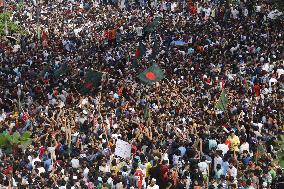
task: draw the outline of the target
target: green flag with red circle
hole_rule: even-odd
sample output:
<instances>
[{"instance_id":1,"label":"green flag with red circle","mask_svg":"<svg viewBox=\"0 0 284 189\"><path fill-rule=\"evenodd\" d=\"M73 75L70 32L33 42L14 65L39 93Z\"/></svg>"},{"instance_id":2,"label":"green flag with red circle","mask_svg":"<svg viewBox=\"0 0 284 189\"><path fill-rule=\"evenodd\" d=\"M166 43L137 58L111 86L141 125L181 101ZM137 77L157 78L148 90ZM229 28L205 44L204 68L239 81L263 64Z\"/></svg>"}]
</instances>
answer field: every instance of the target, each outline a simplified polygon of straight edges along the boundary
<instances>
[{"instance_id":1,"label":"green flag with red circle","mask_svg":"<svg viewBox=\"0 0 284 189\"><path fill-rule=\"evenodd\" d=\"M151 85L152 84L161 80L165 77L163 70L156 64L153 64L153 65L138 75L138 77L143 83Z\"/></svg>"},{"instance_id":2,"label":"green flag with red circle","mask_svg":"<svg viewBox=\"0 0 284 189\"><path fill-rule=\"evenodd\" d=\"M82 93L84 94L88 93L93 89L99 86L100 84L101 79L102 77L102 73L97 71L88 71L86 75L86 78L81 90Z\"/></svg>"}]
</instances>

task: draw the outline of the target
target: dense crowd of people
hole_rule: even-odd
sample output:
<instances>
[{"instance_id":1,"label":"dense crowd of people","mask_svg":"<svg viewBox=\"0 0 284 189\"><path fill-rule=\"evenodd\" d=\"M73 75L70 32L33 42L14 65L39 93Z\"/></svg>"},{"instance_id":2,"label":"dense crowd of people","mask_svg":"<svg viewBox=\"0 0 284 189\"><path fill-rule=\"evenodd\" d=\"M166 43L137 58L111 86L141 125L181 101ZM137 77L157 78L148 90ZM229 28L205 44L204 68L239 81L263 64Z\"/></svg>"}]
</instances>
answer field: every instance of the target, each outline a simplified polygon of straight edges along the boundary
<instances>
[{"instance_id":1,"label":"dense crowd of people","mask_svg":"<svg viewBox=\"0 0 284 189\"><path fill-rule=\"evenodd\" d=\"M284 65L284 21L271 16L272 6L265 1L249 0L232 1L220 0L163 0L67 0L39 1L6 1L5 11L12 13L10 18L24 29L21 34L9 33L10 37L1 36L0 47L0 105L1 109L0 122L0 131L12 134L17 131L21 133L27 131L31 132L32 143L26 148L14 148L12 153L6 153L3 148L0 152L0 188L101 189L105 188L114 189L138 188L157 189L199 189L204 188L217 189L233 189L284 188L284 173L277 160L277 152L275 145L284 130L283 119ZM154 63L164 71L165 78L152 85L143 84L136 76ZM103 73L99 86L86 93L81 92L85 77L89 69ZM122 140L131 144L131 157L122 158L114 154L117 140ZM218 110L215 105L223 91L227 94L228 106L226 111ZM141 42L147 51L138 60L135 53ZM155 20L159 20L153 29L146 30ZM145 107L150 107L146 117Z\"/></svg>"}]
</instances>

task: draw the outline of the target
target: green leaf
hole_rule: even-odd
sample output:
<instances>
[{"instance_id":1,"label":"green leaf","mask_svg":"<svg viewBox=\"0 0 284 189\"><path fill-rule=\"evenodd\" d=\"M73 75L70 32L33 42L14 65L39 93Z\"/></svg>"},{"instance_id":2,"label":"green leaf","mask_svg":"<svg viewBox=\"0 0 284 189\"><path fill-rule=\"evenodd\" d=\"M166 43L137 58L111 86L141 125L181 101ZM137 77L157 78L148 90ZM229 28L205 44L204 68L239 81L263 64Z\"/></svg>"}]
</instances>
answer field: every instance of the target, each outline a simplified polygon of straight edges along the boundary
<instances>
[{"instance_id":1,"label":"green leaf","mask_svg":"<svg viewBox=\"0 0 284 189\"><path fill-rule=\"evenodd\" d=\"M24 132L20 138L20 141L25 141L29 139L30 139L31 135L32 134L28 131Z\"/></svg>"},{"instance_id":2,"label":"green leaf","mask_svg":"<svg viewBox=\"0 0 284 189\"><path fill-rule=\"evenodd\" d=\"M19 146L20 148L24 150L25 149L32 143L32 139L28 139L24 141L21 141L20 145Z\"/></svg>"},{"instance_id":3,"label":"green leaf","mask_svg":"<svg viewBox=\"0 0 284 189\"><path fill-rule=\"evenodd\" d=\"M4 13L0 13L0 36L3 35L5 35L5 31L6 25L5 23L7 23L7 28L10 35L14 33L18 33L22 34L26 33L26 32L23 27L19 26L18 24L10 20L12 13L10 12L6 12Z\"/></svg>"},{"instance_id":4,"label":"green leaf","mask_svg":"<svg viewBox=\"0 0 284 189\"><path fill-rule=\"evenodd\" d=\"M21 136L19 132L17 131L15 132L14 132L12 136L13 136L13 138L18 140Z\"/></svg>"},{"instance_id":5,"label":"green leaf","mask_svg":"<svg viewBox=\"0 0 284 189\"><path fill-rule=\"evenodd\" d=\"M9 154L11 154L13 152L12 147L13 146L10 146L4 149L4 153Z\"/></svg>"},{"instance_id":6,"label":"green leaf","mask_svg":"<svg viewBox=\"0 0 284 189\"><path fill-rule=\"evenodd\" d=\"M5 134L3 133L1 133L0 136L0 147L2 148L7 145L8 141L8 140Z\"/></svg>"},{"instance_id":7,"label":"green leaf","mask_svg":"<svg viewBox=\"0 0 284 189\"><path fill-rule=\"evenodd\" d=\"M284 168L284 160L280 160L282 161L279 161L279 164L281 168Z\"/></svg>"},{"instance_id":8,"label":"green leaf","mask_svg":"<svg viewBox=\"0 0 284 189\"><path fill-rule=\"evenodd\" d=\"M6 137L8 141L9 142L13 141L13 139L12 135L6 135Z\"/></svg>"},{"instance_id":9,"label":"green leaf","mask_svg":"<svg viewBox=\"0 0 284 189\"><path fill-rule=\"evenodd\" d=\"M13 135L9 135L8 140L11 144L18 144L19 142L20 134L18 132L14 132L16 133L13 133Z\"/></svg>"},{"instance_id":10,"label":"green leaf","mask_svg":"<svg viewBox=\"0 0 284 189\"><path fill-rule=\"evenodd\" d=\"M223 90L219 98L219 99L216 104L215 107L220 110L224 112L227 112L228 99L224 91Z\"/></svg>"},{"instance_id":11,"label":"green leaf","mask_svg":"<svg viewBox=\"0 0 284 189\"><path fill-rule=\"evenodd\" d=\"M279 151L281 150L277 151L277 155L280 159L282 157L283 159L284 155L284 151Z\"/></svg>"}]
</instances>

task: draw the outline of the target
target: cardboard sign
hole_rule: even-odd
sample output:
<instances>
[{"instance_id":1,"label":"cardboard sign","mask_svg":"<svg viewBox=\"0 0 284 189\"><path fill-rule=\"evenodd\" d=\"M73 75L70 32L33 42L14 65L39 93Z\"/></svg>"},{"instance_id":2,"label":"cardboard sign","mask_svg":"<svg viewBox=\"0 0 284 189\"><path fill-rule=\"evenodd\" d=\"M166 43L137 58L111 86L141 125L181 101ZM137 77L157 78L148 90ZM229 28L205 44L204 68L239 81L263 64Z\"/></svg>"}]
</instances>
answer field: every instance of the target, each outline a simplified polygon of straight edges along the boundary
<instances>
[{"instance_id":1,"label":"cardboard sign","mask_svg":"<svg viewBox=\"0 0 284 189\"><path fill-rule=\"evenodd\" d=\"M116 145L115 151L115 155L125 159L130 157L131 155L131 144L129 144L129 143L122 140L117 140Z\"/></svg>"}]
</instances>

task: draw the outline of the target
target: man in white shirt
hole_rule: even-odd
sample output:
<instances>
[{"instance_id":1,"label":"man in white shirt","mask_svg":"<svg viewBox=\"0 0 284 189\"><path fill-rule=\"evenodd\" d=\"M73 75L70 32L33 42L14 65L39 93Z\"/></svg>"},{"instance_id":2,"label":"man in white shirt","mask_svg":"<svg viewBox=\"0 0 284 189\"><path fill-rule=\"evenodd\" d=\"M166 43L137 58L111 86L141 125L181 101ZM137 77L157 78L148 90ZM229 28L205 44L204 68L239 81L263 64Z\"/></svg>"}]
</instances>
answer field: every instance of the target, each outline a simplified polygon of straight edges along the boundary
<instances>
[{"instance_id":1,"label":"man in white shirt","mask_svg":"<svg viewBox=\"0 0 284 189\"><path fill-rule=\"evenodd\" d=\"M136 30L137 36L142 37L143 35L143 27L139 26L140 27L136 27Z\"/></svg>"},{"instance_id":2,"label":"man in white shirt","mask_svg":"<svg viewBox=\"0 0 284 189\"><path fill-rule=\"evenodd\" d=\"M217 145L217 150L218 150L222 151L223 157L229 150L229 148L226 144L222 143Z\"/></svg>"},{"instance_id":3,"label":"man in white shirt","mask_svg":"<svg viewBox=\"0 0 284 189\"><path fill-rule=\"evenodd\" d=\"M276 73L277 73L278 78L280 78L280 76L284 74L284 69L280 68L281 69L277 69Z\"/></svg>"},{"instance_id":4,"label":"man in white shirt","mask_svg":"<svg viewBox=\"0 0 284 189\"><path fill-rule=\"evenodd\" d=\"M4 110L1 111L3 111L1 115L0 113L0 122L4 121L6 118L6 112L5 114Z\"/></svg>"},{"instance_id":5,"label":"man in white shirt","mask_svg":"<svg viewBox=\"0 0 284 189\"><path fill-rule=\"evenodd\" d=\"M207 18L210 17L211 13L211 8L207 7L209 8L204 8L203 10L205 13L205 15Z\"/></svg>"},{"instance_id":6,"label":"man in white shirt","mask_svg":"<svg viewBox=\"0 0 284 189\"><path fill-rule=\"evenodd\" d=\"M231 164L229 167L227 174L229 174L236 179L237 177L237 169Z\"/></svg>"},{"instance_id":7,"label":"man in white shirt","mask_svg":"<svg viewBox=\"0 0 284 189\"><path fill-rule=\"evenodd\" d=\"M247 142L243 142L240 147L239 153L241 154L245 151L249 152L249 143Z\"/></svg>"},{"instance_id":8,"label":"man in white shirt","mask_svg":"<svg viewBox=\"0 0 284 189\"><path fill-rule=\"evenodd\" d=\"M86 167L83 172L83 175L85 179L88 179L89 170L88 167Z\"/></svg>"},{"instance_id":9,"label":"man in white shirt","mask_svg":"<svg viewBox=\"0 0 284 189\"><path fill-rule=\"evenodd\" d=\"M217 172L217 168L216 170L217 166L217 164L218 164L222 165L223 161L222 157L220 157L219 153L221 153L217 151L216 157L214 159L214 171Z\"/></svg>"},{"instance_id":10,"label":"man in white shirt","mask_svg":"<svg viewBox=\"0 0 284 189\"><path fill-rule=\"evenodd\" d=\"M177 2L173 2L172 4L171 2L171 11L174 12L175 12L175 11L178 6Z\"/></svg>"},{"instance_id":11,"label":"man in white shirt","mask_svg":"<svg viewBox=\"0 0 284 189\"><path fill-rule=\"evenodd\" d=\"M45 171L44 167L43 162L37 163L37 167L36 165L38 172L39 177L41 173L45 173Z\"/></svg>"},{"instance_id":12,"label":"man in white shirt","mask_svg":"<svg viewBox=\"0 0 284 189\"><path fill-rule=\"evenodd\" d=\"M74 158L71 160L72 168L79 168L80 166L79 160L75 158Z\"/></svg>"},{"instance_id":13,"label":"man in white shirt","mask_svg":"<svg viewBox=\"0 0 284 189\"><path fill-rule=\"evenodd\" d=\"M41 161L38 156L33 155L33 157L29 156L29 159L33 168L35 168L35 162L41 162Z\"/></svg>"},{"instance_id":14,"label":"man in white shirt","mask_svg":"<svg viewBox=\"0 0 284 189\"><path fill-rule=\"evenodd\" d=\"M239 11L235 8L231 8L231 12L232 16L234 19L238 19Z\"/></svg>"},{"instance_id":15,"label":"man in white shirt","mask_svg":"<svg viewBox=\"0 0 284 189\"><path fill-rule=\"evenodd\" d=\"M156 179L154 178L152 178L150 185L147 186L147 189L159 189L159 187L160 186L156 185Z\"/></svg>"},{"instance_id":16,"label":"man in white shirt","mask_svg":"<svg viewBox=\"0 0 284 189\"><path fill-rule=\"evenodd\" d=\"M208 169L209 168L208 163L210 163L210 161L208 161L207 162L206 157L202 157L202 158L201 162L198 163L198 167L199 169L202 173L203 174L207 175Z\"/></svg>"}]
</instances>

